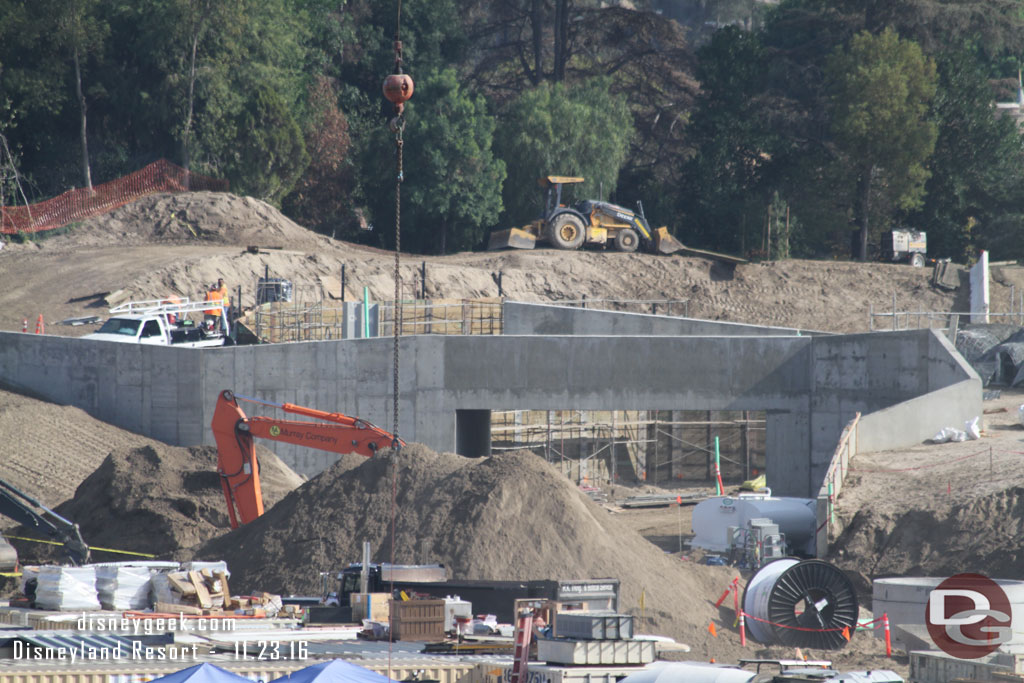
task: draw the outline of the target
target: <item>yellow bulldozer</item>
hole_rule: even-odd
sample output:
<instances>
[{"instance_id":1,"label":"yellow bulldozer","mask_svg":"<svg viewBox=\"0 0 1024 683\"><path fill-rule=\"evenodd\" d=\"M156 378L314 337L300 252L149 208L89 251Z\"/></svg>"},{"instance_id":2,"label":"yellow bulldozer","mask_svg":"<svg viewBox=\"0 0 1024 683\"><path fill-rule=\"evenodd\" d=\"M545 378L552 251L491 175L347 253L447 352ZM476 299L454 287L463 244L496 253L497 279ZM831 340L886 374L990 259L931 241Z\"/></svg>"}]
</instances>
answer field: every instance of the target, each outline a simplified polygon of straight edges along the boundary
<instances>
[{"instance_id":1,"label":"yellow bulldozer","mask_svg":"<svg viewBox=\"0 0 1024 683\"><path fill-rule=\"evenodd\" d=\"M657 253L670 254L686 248L663 227L652 230L644 216L640 201L636 212L608 202L593 200L582 200L571 206L562 204L562 186L582 183L586 179L579 177L547 176L540 179L539 184L547 190L545 206L541 217L525 226L493 232L489 239L488 250L508 248L533 249L538 241L546 241L558 249L574 250L585 244L613 245L618 251L633 252L642 246L645 250Z\"/></svg>"}]
</instances>

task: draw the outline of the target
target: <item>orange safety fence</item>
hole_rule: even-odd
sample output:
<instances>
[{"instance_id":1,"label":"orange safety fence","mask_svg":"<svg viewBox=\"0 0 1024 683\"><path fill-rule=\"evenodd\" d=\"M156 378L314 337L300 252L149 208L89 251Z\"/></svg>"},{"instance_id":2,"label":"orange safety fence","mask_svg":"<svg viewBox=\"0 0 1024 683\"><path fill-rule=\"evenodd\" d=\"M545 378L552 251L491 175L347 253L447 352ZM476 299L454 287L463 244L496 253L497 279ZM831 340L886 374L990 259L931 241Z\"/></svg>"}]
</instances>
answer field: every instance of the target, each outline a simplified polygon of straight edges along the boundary
<instances>
[{"instance_id":1,"label":"orange safety fence","mask_svg":"<svg viewBox=\"0 0 1024 683\"><path fill-rule=\"evenodd\" d=\"M162 158L131 174L109 182L94 186L91 192L85 188L75 189L53 198L27 206L5 207L0 205L0 234L35 233L61 227L75 221L107 212L149 194L163 192L212 191L227 191L228 181L215 179L190 172Z\"/></svg>"}]
</instances>

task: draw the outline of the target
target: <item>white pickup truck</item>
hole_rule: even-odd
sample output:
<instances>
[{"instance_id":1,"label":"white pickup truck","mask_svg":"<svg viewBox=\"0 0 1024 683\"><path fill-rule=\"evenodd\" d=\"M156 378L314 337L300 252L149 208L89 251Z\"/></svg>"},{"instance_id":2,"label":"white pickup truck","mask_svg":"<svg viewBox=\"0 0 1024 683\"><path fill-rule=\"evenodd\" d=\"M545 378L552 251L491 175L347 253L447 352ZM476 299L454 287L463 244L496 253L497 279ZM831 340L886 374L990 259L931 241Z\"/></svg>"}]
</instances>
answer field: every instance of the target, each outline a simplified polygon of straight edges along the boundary
<instances>
[{"instance_id":1,"label":"white pickup truck","mask_svg":"<svg viewBox=\"0 0 1024 683\"><path fill-rule=\"evenodd\" d=\"M227 310L221 305L203 301L190 301L186 299L177 303L169 303L165 300L129 302L110 309L111 317L94 333L86 335L84 339L190 348L215 347L233 343L227 331ZM203 320L206 311L219 308L221 314L216 323ZM199 323L188 316L200 317ZM222 329L220 321L225 321Z\"/></svg>"}]
</instances>

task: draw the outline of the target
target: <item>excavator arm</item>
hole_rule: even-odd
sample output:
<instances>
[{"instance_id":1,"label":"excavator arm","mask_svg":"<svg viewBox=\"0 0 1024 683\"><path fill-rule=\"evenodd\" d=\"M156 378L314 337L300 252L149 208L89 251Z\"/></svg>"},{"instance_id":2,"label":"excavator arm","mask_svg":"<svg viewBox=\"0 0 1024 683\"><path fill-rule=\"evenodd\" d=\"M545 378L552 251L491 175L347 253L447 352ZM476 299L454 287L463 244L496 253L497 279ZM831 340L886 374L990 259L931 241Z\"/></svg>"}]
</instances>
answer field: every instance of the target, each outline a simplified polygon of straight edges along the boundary
<instances>
[{"instance_id":1,"label":"excavator arm","mask_svg":"<svg viewBox=\"0 0 1024 683\"><path fill-rule=\"evenodd\" d=\"M382 448L405 444L390 433L366 421L339 413L331 413L288 403L278 403L242 396L225 389L219 395L211 426L218 451L218 472L227 504L232 529L250 522L264 513L263 500L253 438L258 437L343 454L354 453L369 457ZM296 421L257 416L247 417L238 404L239 400L274 407L289 413L317 419L322 422Z\"/></svg>"},{"instance_id":2,"label":"excavator arm","mask_svg":"<svg viewBox=\"0 0 1024 683\"><path fill-rule=\"evenodd\" d=\"M88 563L90 559L90 549L82 539L78 526L4 480L0 480L0 514L20 523L26 529L45 534L62 545L70 561L77 566ZM16 568L17 558L12 547L4 545L0 550L0 571Z\"/></svg>"}]
</instances>

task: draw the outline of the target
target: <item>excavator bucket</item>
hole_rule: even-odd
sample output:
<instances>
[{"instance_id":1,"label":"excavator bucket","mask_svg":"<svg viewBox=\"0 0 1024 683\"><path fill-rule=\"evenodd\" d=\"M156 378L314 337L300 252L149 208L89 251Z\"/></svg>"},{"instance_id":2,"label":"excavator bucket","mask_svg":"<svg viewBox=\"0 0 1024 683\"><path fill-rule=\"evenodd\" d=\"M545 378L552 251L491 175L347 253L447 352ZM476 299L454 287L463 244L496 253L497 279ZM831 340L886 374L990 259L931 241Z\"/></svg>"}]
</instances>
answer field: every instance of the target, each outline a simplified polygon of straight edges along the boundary
<instances>
[{"instance_id":1,"label":"excavator bucket","mask_svg":"<svg viewBox=\"0 0 1024 683\"><path fill-rule=\"evenodd\" d=\"M487 250L496 250L508 248L527 249L534 249L537 239L536 235L528 229L516 228L511 228L506 230L491 232Z\"/></svg>"},{"instance_id":2,"label":"excavator bucket","mask_svg":"<svg viewBox=\"0 0 1024 683\"><path fill-rule=\"evenodd\" d=\"M10 545L4 537L0 534L0 574L5 573L12 573L17 571L18 567L18 556L16 551L12 545Z\"/></svg>"},{"instance_id":3,"label":"excavator bucket","mask_svg":"<svg viewBox=\"0 0 1024 683\"><path fill-rule=\"evenodd\" d=\"M668 232L667 227L663 226L653 231L654 243L655 251L664 254L671 254L684 249L684 245Z\"/></svg>"}]
</instances>

